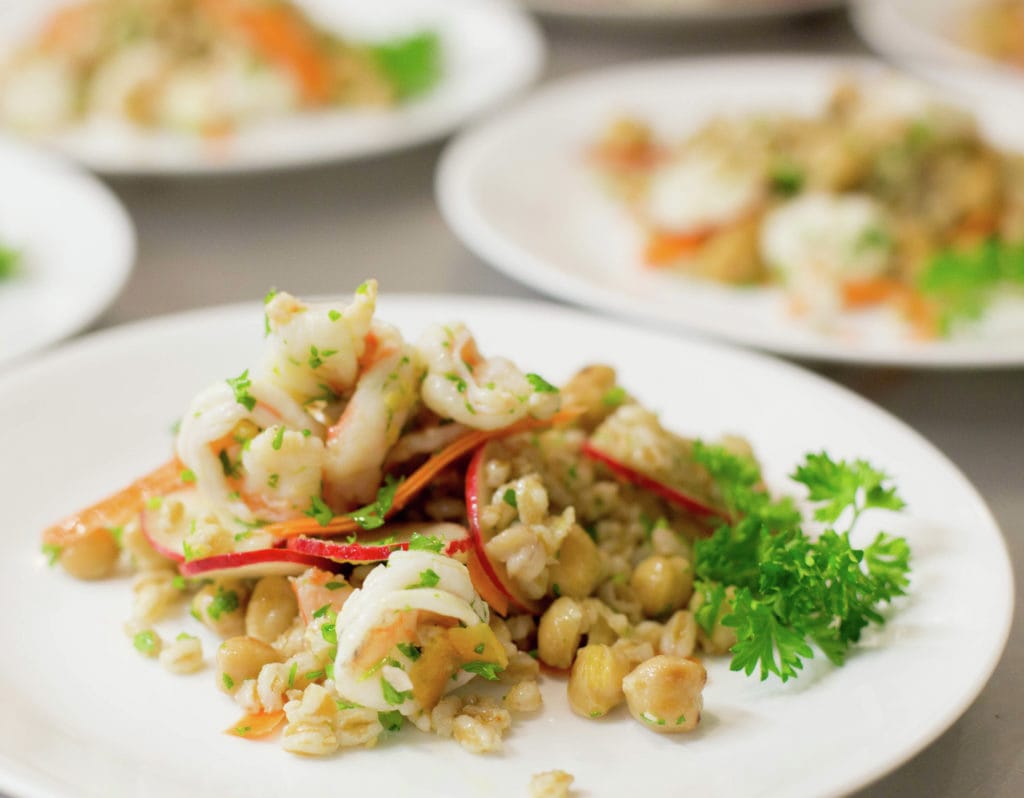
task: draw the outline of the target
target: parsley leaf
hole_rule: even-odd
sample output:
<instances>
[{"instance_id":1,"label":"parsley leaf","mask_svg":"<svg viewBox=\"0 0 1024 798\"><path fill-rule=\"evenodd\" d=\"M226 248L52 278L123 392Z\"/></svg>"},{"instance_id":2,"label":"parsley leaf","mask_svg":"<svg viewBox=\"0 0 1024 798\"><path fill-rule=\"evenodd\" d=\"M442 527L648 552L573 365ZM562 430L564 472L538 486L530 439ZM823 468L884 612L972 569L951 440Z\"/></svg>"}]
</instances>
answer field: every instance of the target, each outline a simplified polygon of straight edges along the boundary
<instances>
[{"instance_id":1,"label":"parsley leaf","mask_svg":"<svg viewBox=\"0 0 1024 798\"><path fill-rule=\"evenodd\" d=\"M434 536L427 536L415 531L411 536L408 547L409 551L431 551L439 554L445 547L445 541L438 537Z\"/></svg>"},{"instance_id":2,"label":"parsley leaf","mask_svg":"<svg viewBox=\"0 0 1024 798\"><path fill-rule=\"evenodd\" d=\"M239 598L237 592L233 590L229 590L225 591L222 587L218 587L216 594L207 607L207 613L209 617L216 621L220 619L223 614L236 611L240 607Z\"/></svg>"},{"instance_id":3,"label":"parsley leaf","mask_svg":"<svg viewBox=\"0 0 1024 798\"><path fill-rule=\"evenodd\" d=\"M383 677L380 678L383 696L386 702L391 705L401 705L408 699L412 697L411 691L399 691Z\"/></svg>"},{"instance_id":4,"label":"parsley leaf","mask_svg":"<svg viewBox=\"0 0 1024 798\"><path fill-rule=\"evenodd\" d=\"M532 373L525 374L526 379L537 393L558 393L559 389L548 382L538 374Z\"/></svg>"},{"instance_id":5,"label":"parsley leaf","mask_svg":"<svg viewBox=\"0 0 1024 798\"><path fill-rule=\"evenodd\" d=\"M974 320L980 317L1000 285L1024 285L1024 243L1010 244L993 237L973 249L965 250L947 250L936 254L918 277L917 288L938 306L940 331L946 333L954 323L960 320Z\"/></svg>"},{"instance_id":6,"label":"parsley leaf","mask_svg":"<svg viewBox=\"0 0 1024 798\"><path fill-rule=\"evenodd\" d=\"M911 551L905 540L881 532L865 550L852 546L849 532L866 509L899 510L905 505L885 474L865 461L835 461L824 453L808 454L791 478L807 487L817 520L832 524L845 516L850 522L843 532L828 527L815 540L802 529L802 519L790 503L773 502L759 486L761 479L757 465L715 447L697 446L694 455L710 472L724 501L740 516L737 522L720 526L711 537L695 543L695 573L702 602L696 611L696 620L708 635L718 622L737 631L730 668L751 674L758 669L762 680L773 674L785 681L798 675L805 660L814 656L813 643L833 664L842 665L849 647L858 641L867 625L885 623L879 606L906 592Z\"/></svg>"},{"instance_id":7,"label":"parsley leaf","mask_svg":"<svg viewBox=\"0 0 1024 798\"><path fill-rule=\"evenodd\" d=\"M495 662L471 661L462 665L462 670L481 676L488 680L495 681L499 679L498 674L504 669Z\"/></svg>"},{"instance_id":8,"label":"parsley leaf","mask_svg":"<svg viewBox=\"0 0 1024 798\"><path fill-rule=\"evenodd\" d=\"M0 280L8 279L16 275L20 271L21 253L17 250L0 244Z\"/></svg>"},{"instance_id":9,"label":"parsley leaf","mask_svg":"<svg viewBox=\"0 0 1024 798\"><path fill-rule=\"evenodd\" d=\"M305 515L315 519L320 526L327 526L334 517L333 512L329 506L318 496L311 496L311 505L309 510L305 511Z\"/></svg>"},{"instance_id":10,"label":"parsley leaf","mask_svg":"<svg viewBox=\"0 0 1024 798\"><path fill-rule=\"evenodd\" d=\"M392 506L396 492L403 479L396 479L389 474L385 479L384 485L379 488L375 501L348 514L350 518L354 519L362 529L367 530L378 528L384 524L385 518Z\"/></svg>"},{"instance_id":11,"label":"parsley leaf","mask_svg":"<svg viewBox=\"0 0 1024 798\"><path fill-rule=\"evenodd\" d=\"M410 589L423 587L426 588L431 588L437 586L440 580L440 576L432 569L428 568L420 573L420 582L408 586Z\"/></svg>"},{"instance_id":12,"label":"parsley leaf","mask_svg":"<svg viewBox=\"0 0 1024 798\"><path fill-rule=\"evenodd\" d=\"M404 717L398 709L386 712L378 712L378 719L385 731L392 732L398 731L402 728L404 721Z\"/></svg>"},{"instance_id":13,"label":"parsley leaf","mask_svg":"<svg viewBox=\"0 0 1024 798\"><path fill-rule=\"evenodd\" d=\"M433 87L440 79L442 71L442 51L439 37L433 32L423 32L411 36L382 43L371 48L371 53L384 76L393 87L398 99L406 99L421 94Z\"/></svg>"},{"instance_id":14,"label":"parsley leaf","mask_svg":"<svg viewBox=\"0 0 1024 798\"><path fill-rule=\"evenodd\" d=\"M233 390L236 402L244 406L248 411L252 411L256 404L256 399L250 394L248 390L251 386L248 369L245 369L238 377L227 379L226 382Z\"/></svg>"},{"instance_id":15,"label":"parsley leaf","mask_svg":"<svg viewBox=\"0 0 1024 798\"><path fill-rule=\"evenodd\" d=\"M905 506L893 487L887 484L889 477L883 472L874 468L864 460L857 460L851 463L842 460L833 461L826 453L808 454L803 465L799 466L791 478L808 487L810 501L825 502L815 510L815 519L834 524L847 509L852 509L853 518L850 524L851 530L862 512L870 508L900 510Z\"/></svg>"}]
</instances>

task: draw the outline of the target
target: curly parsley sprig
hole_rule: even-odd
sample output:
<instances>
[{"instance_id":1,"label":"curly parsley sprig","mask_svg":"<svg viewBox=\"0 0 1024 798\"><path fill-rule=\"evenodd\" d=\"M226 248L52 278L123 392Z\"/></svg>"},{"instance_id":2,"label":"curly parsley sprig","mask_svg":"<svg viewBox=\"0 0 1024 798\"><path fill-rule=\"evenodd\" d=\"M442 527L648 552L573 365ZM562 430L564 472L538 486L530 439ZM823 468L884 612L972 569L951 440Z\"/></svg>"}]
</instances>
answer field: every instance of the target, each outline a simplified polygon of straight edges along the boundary
<instances>
[{"instance_id":1,"label":"curly parsley sprig","mask_svg":"<svg viewBox=\"0 0 1024 798\"><path fill-rule=\"evenodd\" d=\"M720 447L697 444L693 455L710 472L722 497L739 520L719 528L710 538L696 542L695 570L703 602L695 614L698 622L709 635L716 621L735 630L737 638L730 667L750 675L758 669L762 680L775 673L783 682L800 674L804 661L814 656L813 644L838 666L867 626L886 622L879 607L904 593L908 585L910 550L905 540L882 532L864 550L853 547L849 535L863 512L869 509L900 510L905 506L886 474L864 461L833 461L826 453L808 454L790 478L806 487L816 520L832 525L814 539L802 529L802 517L789 500L773 501L761 485L761 473L752 459L740 457ZM840 519L849 519L842 533L833 528Z\"/></svg>"}]
</instances>

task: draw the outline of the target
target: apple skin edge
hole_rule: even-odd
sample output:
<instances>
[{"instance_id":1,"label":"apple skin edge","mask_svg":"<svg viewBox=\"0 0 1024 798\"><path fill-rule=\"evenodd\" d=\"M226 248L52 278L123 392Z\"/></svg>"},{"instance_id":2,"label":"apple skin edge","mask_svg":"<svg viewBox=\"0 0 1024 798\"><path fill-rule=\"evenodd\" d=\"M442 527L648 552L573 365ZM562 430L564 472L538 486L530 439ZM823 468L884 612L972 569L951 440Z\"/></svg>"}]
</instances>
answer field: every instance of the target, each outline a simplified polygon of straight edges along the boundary
<instances>
[{"instance_id":1,"label":"apple skin edge","mask_svg":"<svg viewBox=\"0 0 1024 798\"><path fill-rule=\"evenodd\" d=\"M340 564L328 559L284 548L269 548L250 551L225 553L180 563L179 571L185 578L241 578L260 577L272 575L296 575L312 567L330 571L337 571Z\"/></svg>"},{"instance_id":2,"label":"apple skin edge","mask_svg":"<svg viewBox=\"0 0 1024 798\"><path fill-rule=\"evenodd\" d=\"M467 469L465 499L469 528L476 554L482 573L500 593L507 597L510 605L519 611L539 615L543 607L540 603L517 595L510 584L510 580L499 573L503 566L497 566L487 557L480 517L481 501L480 492L485 452L487 448L486 444L476 450Z\"/></svg>"},{"instance_id":3,"label":"apple skin edge","mask_svg":"<svg viewBox=\"0 0 1024 798\"><path fill-rule=\"evenodd\" d=\"M650 477L623 463L587 441L582 445L582 453L587 457L603 464L617 476L657 495L671 503L702 519L717 519L727 522L734 521L730 514L666 484Z\"/></svg>"},{"instance_id":4,"label":"apple skin edge","mask_svg":"<svg viewBox=\"0 0 1024 798\"><path fill-rule=\"evenodd\" d=\"M338 563L361 563L386 561L393 551L408 550L411 534L421 528L428 534L432 531L443 531L438 527L444 527L446 544L443 553L449 556L468 551L472 544L469 531L456 524L416 524L399 531L394 537L398 538L393 544L383 544L366 541L340 542L304 536L289 539L286 544L288 549L328 559Z\"/></svg>"}]
</instances>

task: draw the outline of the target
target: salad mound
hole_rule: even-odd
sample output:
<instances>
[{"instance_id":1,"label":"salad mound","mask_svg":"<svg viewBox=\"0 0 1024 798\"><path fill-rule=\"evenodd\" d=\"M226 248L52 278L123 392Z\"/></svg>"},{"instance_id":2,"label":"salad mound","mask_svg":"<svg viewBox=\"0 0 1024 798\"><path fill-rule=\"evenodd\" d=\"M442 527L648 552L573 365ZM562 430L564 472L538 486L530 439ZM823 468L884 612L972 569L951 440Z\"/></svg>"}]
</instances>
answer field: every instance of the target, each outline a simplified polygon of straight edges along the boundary
<instances>
[{"instance_id":1,"label":"salad mound","mask_svg":"<svg viewBox=\"0 0 1024 798\"><path fill-rule=\"evenodd\" d=\"M749 443L733 436L709 443L671 431L601 364L584 368L559 386L503 357L486 354L463 323L432 324L414 342L376 316L377 284L368 280L346 302L308 303L273 291L266 299L263 352L249 367L198 392L180 421L172 458L125 489L43 531L44 551L74 577L92 580L131 571L133 604L127 631L137 651L179 674L210 668L214 682L243 715L227 732L247 739L279 734L286 751L322 756L350 746L367 746L407 725L456 740L471 752L497 751L515 716L543 708L542 680L565 677L567 705L585 722L626 711L652 733L686 733L700 726L708 658L729 656L731 670L788 681L819 653L838 666L868 626L885 623L883 608L908 589L909 550L905 541L882 532L863 536L864 514L904 507L888 476L868 463L810 453L792 474L813 514L813 533L795 499L769 494ZM204 647L218 639L209 663Z\"/></svg>"},{"instance_id":2,"label":"salad mound","mask_svg":"<svg viewBox=\"0 0 1024 798\"><path fill-rule=\"evenodd\" d=\"M25 43L0 70L0 120L17 129L45 133L91 119L112 118L147 128L188 132L211 137L223 136L250 122L300 111L347 106L390 106L407 101L431 89L441 76L441 49L437 35L427 32L380 43L351 43L317 22L297 3L286 0L87 0L56 11L33 39Z\"/></svg>"},{"instance_id":3,"label":"salad mound","mask_svg":"<svg viewBox=\"0 0 1024 798\"><path fill-rule=\"evenodd\" d=\"M939 102L927 88L906 78L889 75L872 80L840 82L820 113L804 116L765 112L716 118L679 142L664 140L643 120L627 118L614 121L593 146L593 160L616 199L625 205L646 234L643 261L650 267L733 285L780 285L792 313L823 330L834 330L842 316L874 309L894 310L917 338L932 339L949 334L966 321L977 319L998 293L1024 286L1024 155L1002 151L988 142L969 113Z\"/></svg>"}]
</instances>

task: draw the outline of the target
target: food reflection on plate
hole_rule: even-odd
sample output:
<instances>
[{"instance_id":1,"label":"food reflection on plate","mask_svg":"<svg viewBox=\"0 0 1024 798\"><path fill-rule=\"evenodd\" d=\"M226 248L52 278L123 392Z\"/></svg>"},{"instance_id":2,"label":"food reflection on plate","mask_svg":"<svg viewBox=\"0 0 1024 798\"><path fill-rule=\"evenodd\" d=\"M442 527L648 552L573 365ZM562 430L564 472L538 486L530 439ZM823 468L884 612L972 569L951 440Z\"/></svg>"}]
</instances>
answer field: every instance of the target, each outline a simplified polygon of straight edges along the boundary
<instances>
[{"instance_id":1,"label":"food reflection on plate","mask_svg":"<svg viewBox=\"0 0 1024 798\"><path fill-rule=\"evenodd\" d=\"M1024 156L999 150L986 141L970 114L940 100L925 87L899 75L838 83L824 111L813 116L761 113L716 117L682 141L661 141L644 119L615 120L593 146L594 161L613 191L647 233L646 249L636 257L650 266L735 285L782 284L794 313L826 331L839 315L877 306L891 306L907 321L910 333L926 340L949 334L959 323L980 316L991 297L1006 286L1024 286Z\"/></svg>"},{"instance_id":2,"label":"food reflection on plate","mask_svg":"<svg viewBox=\"0 0 1024 798\"><path fill-rule=\"evenodd\" d=\"M605 366L585 367L560 388L503 357L484 355L465 324L431 323L414 343L376 316L377 284L368 280L349 301L307 304L283 292L266 297L263 350L253 364L197 393L177 427L174 457L127 488L44 531L44 550L71 575L87 580L134 571L132 613L124 648L158 660L173 674L209 670L210 680L246 714L227 732L250 739L280 731L284 749L311 756L371 745L406 724L454 740L476 754L499 750L514 716L542 709L539 680L561 672L569 705L584 723L628 711L642 727L659 734L691 733L701 721L706 658L731 654L731 669L788 681L814 656L841 665L864 631L885 621L880 609L908 589L909 549L906 540L877 531L876 520L904 506L888 476L868 463L808 453L790 477L808 503L769 493L749 442L731 435L708 443L673 433ZM201 635L224 637L208 669ZM825 530L810 535L809 517Z\"/></svg>"},{"instance_id":3,"label":"food reflection on plate","mask_svg":"<svg viewBox=\"0 0 1024 798\"><path fill-rule=\"evenodd\" d=\"M0 121L16 129L37 133L53 132L92 118L112 118L145 128L187 132L212 137L222 136L247 123L303 111L341 107L387 107L401 103L429 90L440 79L442 54L438 37L429 31L390 41L371 43L349 41L320 25L291 0L89 0L59 8L35 35L0 66Z\"/></svg>"}]
</instances>

